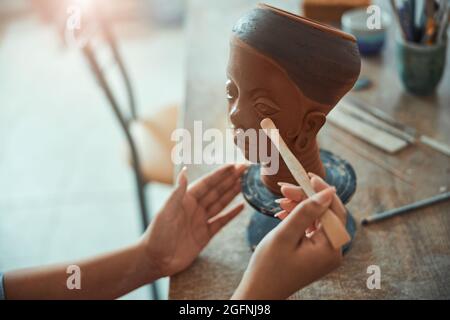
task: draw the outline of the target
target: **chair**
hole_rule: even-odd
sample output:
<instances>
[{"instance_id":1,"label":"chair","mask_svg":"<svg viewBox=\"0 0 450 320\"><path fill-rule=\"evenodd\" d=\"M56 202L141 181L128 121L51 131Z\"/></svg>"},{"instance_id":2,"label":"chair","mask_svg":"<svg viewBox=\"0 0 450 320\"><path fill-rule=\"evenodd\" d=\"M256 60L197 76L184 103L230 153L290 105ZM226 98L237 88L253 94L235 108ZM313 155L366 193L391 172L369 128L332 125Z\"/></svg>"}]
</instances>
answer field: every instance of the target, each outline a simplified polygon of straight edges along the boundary
<instances>
[{"instance_id":1,"label":"chair","mask_svg":"<svg viewBox=\"0 0 450 320\"><path fill-rule=\"evenodd\" d=\"M129 162L133 170L139 206L139 212L144 232L149 224L148 205L145 195L145 187L149 182L154 181L165 183L172 183L172 163L170 156L171 147L170 134L176 126L177 114L177 108L173 106L165 108L154 116L144 120L138 118L132 85L121 56L115 39L106 20L102 16L98 9L94 16L95 20L90 22L95 24L96 35L100 36L108 45L123 80L128 99L128 113L123 111L116 98L105 73L97 58L94 42L89 38L80 49L81 49L100 87L105 95L126 139ZM160 298L155 284L151 284L151 293L156 301Z\"/></svg>"},{"instance_id":2,"label":"chair","mask_svg":"<svg viewBox=\"0 0 450 320\"><path fill-rule=\"evenodd\" d=\"M130 130L136 146L140 165L140 171L142 175L144 183L157 182L172 185L174 182L173 175L174 167L171 158L171 152L175 144L171 139L171 133L175 130L177 125L178 111L177 105L170 105L165 107L154 115L146 119L138 119L133 121L130 126ZM133 159L130 150L128 150L128 161L133 167Z\"/></svg>"}]
</instances>

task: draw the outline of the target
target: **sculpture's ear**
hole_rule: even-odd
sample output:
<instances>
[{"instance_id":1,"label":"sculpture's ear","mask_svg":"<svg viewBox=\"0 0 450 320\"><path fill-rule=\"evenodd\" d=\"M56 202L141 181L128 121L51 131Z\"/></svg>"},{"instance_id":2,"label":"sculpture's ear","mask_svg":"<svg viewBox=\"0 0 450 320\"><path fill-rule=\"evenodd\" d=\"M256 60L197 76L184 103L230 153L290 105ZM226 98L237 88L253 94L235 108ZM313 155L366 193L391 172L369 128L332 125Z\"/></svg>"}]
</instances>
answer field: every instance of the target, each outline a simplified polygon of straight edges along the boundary
<instances>
[{"instance_id":1,"label":"sculpture's ear","mask_svg":"<svg viewBox=\"0 0 450 320\"><path fill-rule=\"evenodd\" d=\"M317 135L319 131L326 122L326 118L324 113L316 111L312 111L307 114L304 119L301 130L300 129L300 134L296 137L295 146L298 151L301 151L309 147L311 142L315 141Z\"/></svg>"}]
</instances>

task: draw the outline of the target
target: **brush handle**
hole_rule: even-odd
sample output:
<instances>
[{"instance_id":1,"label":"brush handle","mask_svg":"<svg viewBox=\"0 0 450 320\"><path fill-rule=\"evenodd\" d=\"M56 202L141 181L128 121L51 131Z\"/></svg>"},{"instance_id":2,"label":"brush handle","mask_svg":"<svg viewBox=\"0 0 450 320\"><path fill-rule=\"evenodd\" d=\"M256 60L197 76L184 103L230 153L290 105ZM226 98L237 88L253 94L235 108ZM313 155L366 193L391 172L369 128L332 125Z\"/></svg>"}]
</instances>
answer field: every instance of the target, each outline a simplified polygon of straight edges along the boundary
<instances>
[{"instance_id":1,"label":"brush handle","mask_svg":"<svg viewBox=\"0 0 450 320\"><path fill-rule=\"evenodd\" d=\"M275 125L272 120L266 118L261 122L261 126L266 134L274 144L278 150L292 175L296 181L302 188L307 196L310 197L316 193L305 170L301 164L290 150L280 135ZM328 208L321 218L321 223L325 233L333 248L339 249L351 240L351 238L344 226L337 216ZM298 205L293 211L298 210Z\"/></svg>"},{"instance_id":2,"label":"brush handle","mask_svg":"<svg viewBox=\"0 0 450 320\"><path fill-rule=\"evenodd\" d=\"M397 208L373 215L363 219L361 223L365 225L397 216L414 211L415 210L429 206L440 202L445 201L450 199L450 192L440 194L427 199L421 200L414 203L410 204Z\"/></svg>"},{"instance_id":3,"label":"brush handle","mask_svg":"<svg viewBox=\"0 0 450 320\"><path fill-rule=\"evenodd\" d=\"M402 24L398 8L397 7L394 0L390 0L392 10L396 20L397 20L398 25L403 38L403 39L408 40L406 32L405 32L403 24Z\"/></svg>"}]
</instances>

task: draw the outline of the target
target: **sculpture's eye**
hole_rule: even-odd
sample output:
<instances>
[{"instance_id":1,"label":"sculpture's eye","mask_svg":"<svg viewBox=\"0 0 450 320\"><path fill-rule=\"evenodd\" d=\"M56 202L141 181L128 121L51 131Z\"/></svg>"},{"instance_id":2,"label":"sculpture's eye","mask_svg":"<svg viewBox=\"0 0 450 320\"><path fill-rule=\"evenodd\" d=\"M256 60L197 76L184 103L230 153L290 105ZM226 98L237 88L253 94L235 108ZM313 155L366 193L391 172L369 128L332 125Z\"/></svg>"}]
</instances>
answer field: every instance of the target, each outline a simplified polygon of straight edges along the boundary
<instances>
[{"instance_id":1,"label":"sculpture's eye","mask_svg":"<svg viewBox=\"0 0 450 320\"><path fill-rule=\"evenodd\" d=\"M227 80L226 85L226 92L228 101L230 101L230 102L234 100L238 97L238 89L237 87L232 80Z\"/></svg>"},{"instance_id":2,"label":"sculpture's eye","mask_svg":"<svg viewBox=\"0 0 450 320\"><path fill-rule=\"evenodd\" d=\"M255 103L255 107L258 112L259 113L263 116L271 116L279 112L281 110L280 109L274 102L269 99L265 98L258 98Z\"/></svg>"}]
</instances>

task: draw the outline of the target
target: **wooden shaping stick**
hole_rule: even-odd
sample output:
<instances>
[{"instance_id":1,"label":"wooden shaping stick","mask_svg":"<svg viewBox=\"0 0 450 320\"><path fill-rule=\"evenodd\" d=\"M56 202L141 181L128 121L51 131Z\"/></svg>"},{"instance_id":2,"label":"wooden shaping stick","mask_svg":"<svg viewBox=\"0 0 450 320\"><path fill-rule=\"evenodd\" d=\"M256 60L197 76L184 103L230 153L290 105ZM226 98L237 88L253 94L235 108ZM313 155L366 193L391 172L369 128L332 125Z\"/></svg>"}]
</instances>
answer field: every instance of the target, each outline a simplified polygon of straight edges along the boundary
<instances>
[{"instance_id":1,"label":"wooden shaping stick","mask_svg":"<svg viewBox=\"0 0 450 320\"><path fill-rule=\"evenodd\" d=\"M271 119L267 118L262 120L260 124L266 135L270 138L277 148L293 177L302 188L308 197L310 197L316 193L312 186L309 178L305 170L301 164L292 153L280 135L275 125ZM351 240L350 236L342 223L336 215L329 209L322 215L321 223L327 237L334 249L338 249ZM298 210L298 205L292 212Z\"/></svg>"}]
</instances>

